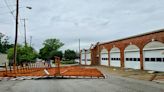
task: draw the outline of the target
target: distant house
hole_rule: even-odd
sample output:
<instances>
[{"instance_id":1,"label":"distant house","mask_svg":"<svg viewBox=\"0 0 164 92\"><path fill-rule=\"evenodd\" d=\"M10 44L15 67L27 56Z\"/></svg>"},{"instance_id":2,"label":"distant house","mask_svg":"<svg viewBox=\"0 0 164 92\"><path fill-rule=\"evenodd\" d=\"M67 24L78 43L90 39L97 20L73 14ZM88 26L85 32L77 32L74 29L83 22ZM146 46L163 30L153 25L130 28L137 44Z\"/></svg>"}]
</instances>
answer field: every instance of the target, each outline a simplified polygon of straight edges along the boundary
<instances>
[{"instance_id":1,"label":"distant house","mask_svg":"<svg viewBox=\"0 0 164 92\"><path fill-rule=\"evenodd\" d=\"M8 65L9 60L7 58L7 54L1 54L0 52L0 68L2 65L3 67L6 62L7 64Z\"/></svg>"}]
</instances>

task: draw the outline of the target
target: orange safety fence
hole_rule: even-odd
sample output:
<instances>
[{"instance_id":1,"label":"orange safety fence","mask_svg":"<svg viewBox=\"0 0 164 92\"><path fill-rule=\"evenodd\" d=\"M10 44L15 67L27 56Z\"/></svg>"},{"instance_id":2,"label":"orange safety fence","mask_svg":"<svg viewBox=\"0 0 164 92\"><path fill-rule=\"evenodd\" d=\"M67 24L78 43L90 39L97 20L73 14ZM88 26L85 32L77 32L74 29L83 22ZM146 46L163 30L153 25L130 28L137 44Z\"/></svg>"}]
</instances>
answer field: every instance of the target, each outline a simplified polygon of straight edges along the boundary
<instances>
[{"instance_id":1,"label":"orange safety fence","mask_svg":"<svg viewBox=\"0 0 164 92\"><path fill-rule=\"evenodd\" d=\"M58 76L67 76L72 77L70 76L83 77L103 77L104 79L104 76L98 69L94 68L86 68L78 66L70 66L68 67L60 67L60 75L55 75L57 74L57 70L56 66L55 68L34 68L26 69L22 70L24 69L18 69L16 73L16 76L55 76L53 77ZM14 71L7 71L7 75L5 71L1 71L0 73L0 77L6 77L4 76L11 77L15 76ZM46 69L48 71L49 75L47 75L44 71L44 69Z\"/></svg>"},{"instance_id":2,"label":"orange safety fence","mask_svg":"<svg viewBox=\"0 0 164 92\"><path fill-rule=\"evenodd\" d=\"M94 68L87 68L79 66L67 66L61 67L60 64L60 59L59 57L55 57L56 67L50 67L50 65L40 62L41 63L28 64L28 66L22 66L24 67L17 66L17 69L13 70L8 70L6 65L5 70L1 71L0 72L0 77L14 77L19 76L17 77L22 76L55 76L53 77L63 76L61 77L67 76L72 77L70 76L81 77L99 77L97 78L101 77L105 78L105 77L98 69Z\"/></svg>"}]
</instances>

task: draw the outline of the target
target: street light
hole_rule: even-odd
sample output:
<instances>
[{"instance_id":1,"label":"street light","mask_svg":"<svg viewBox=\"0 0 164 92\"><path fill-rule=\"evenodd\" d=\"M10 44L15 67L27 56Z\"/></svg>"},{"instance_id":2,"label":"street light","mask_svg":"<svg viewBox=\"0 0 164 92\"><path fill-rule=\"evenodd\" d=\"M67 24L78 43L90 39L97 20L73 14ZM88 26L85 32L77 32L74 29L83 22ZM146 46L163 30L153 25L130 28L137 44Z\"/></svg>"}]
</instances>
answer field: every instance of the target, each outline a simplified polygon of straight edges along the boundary
<instances>
[{"instance_id":1,"label":"street light","mask_svg":"<svg viewBox=\"0 0 164 92\"><path fill-rule=\"evenodd\" d=\"M25 6L27 7L26 8L31 9L33 8L29 6Z\"/></svg>"}]
</instances>

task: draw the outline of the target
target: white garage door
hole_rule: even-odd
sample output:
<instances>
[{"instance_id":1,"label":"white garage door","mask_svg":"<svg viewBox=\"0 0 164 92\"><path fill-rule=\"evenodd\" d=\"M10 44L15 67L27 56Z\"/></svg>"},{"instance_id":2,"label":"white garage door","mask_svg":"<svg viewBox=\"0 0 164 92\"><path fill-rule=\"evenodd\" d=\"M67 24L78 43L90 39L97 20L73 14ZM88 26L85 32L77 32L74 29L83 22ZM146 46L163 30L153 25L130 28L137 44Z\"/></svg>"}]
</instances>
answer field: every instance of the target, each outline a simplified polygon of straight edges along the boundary
<instances>
[{"instance_id":1,"label":"white garage door","mask_svg":"<svg viewBox=\"0 0 164 92\"><path fill-rule=\"evenodd\" d=\"M159 42L155 41L149 43L144 47L143 51L144 49L144 69L147 70L162 71L164 71L164 43Z\"/></svg>"},{"instance_id":2,"label":"white garage door","mask_svg":"<svg viewBox=\"0 0 164 92\"><path fill-rule=\"evenodd\" d=\"M125 48L124 52L124 56L125 60L124 58L125 64L125 68L131 68L136 69L140 69L140 55L139 48L135 45L129 45L129 46Z\"/></svg>"},{"instance_id":3,"label":"white garage door","mask_svg":"<svg viewBox=\"0 0 164 92\"><path fill-rule=\"evenodd\" d=\"M120 61L120 52L119 48L114 47L114 48L111 49L110 54L110 65L113 66L120 67L121 66Z\"/></svg>"},{"instance_id":4,"label":"white garage door","mask_svg":"<svg viewBox=\"0 0 164 92\"><path fill-rule=\"evenodd\" d=\"M84 65L85 65L85 60L86 62L85 57L85 52L84 49L81 53L81 64Z\"/></svg>"},{"instance_id":5,"label":"white garage door","mask_svg":"<svg viewBox=\"0 0 164 92\"><path fill-rule=\"evenodd\" d=\"M100 62L101 60L100 64L103 65L108 66L109 65L108 60L108 51L106 49L102 49L101 52L101 58Z\"/></svg>"},{"instance_id":6,"label":"white garage door","mask_svg":"<svg viewBox=\"0 0 164 92\"><path fill-rule=\"evenodd\" d=\"M86 65L91 65L91 54L89 49L86 53Z\"/></svg>"}]
</instances>

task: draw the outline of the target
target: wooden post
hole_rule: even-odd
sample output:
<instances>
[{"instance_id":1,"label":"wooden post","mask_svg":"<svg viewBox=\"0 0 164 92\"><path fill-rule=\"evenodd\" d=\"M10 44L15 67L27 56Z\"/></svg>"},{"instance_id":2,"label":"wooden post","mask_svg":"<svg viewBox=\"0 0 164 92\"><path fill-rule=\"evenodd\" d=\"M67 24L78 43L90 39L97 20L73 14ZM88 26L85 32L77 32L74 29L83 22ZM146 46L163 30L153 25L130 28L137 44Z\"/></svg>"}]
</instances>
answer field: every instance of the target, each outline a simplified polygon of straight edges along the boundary
<instances>
[{"instance_id":1,"label":"wooden post","mask_svg":"<svg viewBox=\"0 0 164 92\"><path fill-rule=\"evenodd\" d=\"M17 72L19 72L19 69L17 64L16 68L17 66Z\"/></svg>"},{"instance_id":2,"label":"wooden post","mask_svg":"<svg viewBox=\"0 0 164 92\"><path fill-rule=\"evenodd\" d=\"M7 74L7 64L5 62L5 66L6 76Z\"/></svg>"},{"instance_id":3,"label":"wooden post","mask_svg":"<svg viewBox=\"0 0 164 92\"><path fill-rule=\"evenodd\" d=\"M55 74L60 75L60 57L55 56L55 63L57 67L57 73Z\"/></svg>"}]
</instances>

